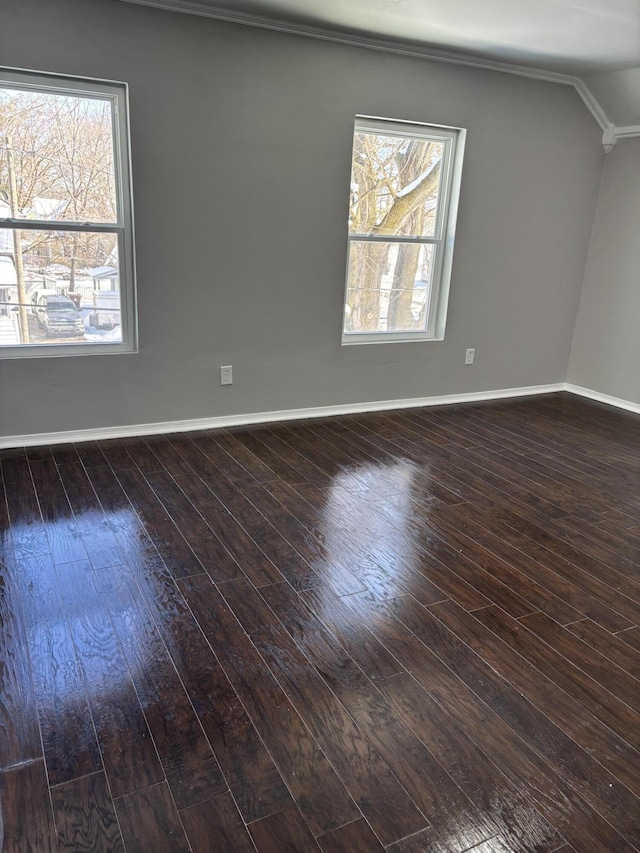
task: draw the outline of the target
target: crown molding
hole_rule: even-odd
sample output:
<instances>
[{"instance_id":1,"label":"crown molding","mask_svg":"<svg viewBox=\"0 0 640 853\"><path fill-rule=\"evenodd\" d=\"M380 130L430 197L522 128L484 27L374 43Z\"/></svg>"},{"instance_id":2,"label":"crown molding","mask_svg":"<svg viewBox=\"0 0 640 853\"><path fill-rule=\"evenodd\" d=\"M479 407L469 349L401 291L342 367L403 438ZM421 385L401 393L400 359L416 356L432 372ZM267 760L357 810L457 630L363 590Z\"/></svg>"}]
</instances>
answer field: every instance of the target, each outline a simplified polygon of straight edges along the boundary
<instances>
[{"instance_id":1,"label":"crown molding","mask_svg":"<svg viewBox=\"0 0 640 853\"><path fill-rule=\"evenodd\" d=\"M604 110L592 92L581 78L567 76L567 83L574 86L577 92L603 131L606 132L612 125L607 116Z\"/></svg>"},{"instance_id":2,"label":"crown molding","mask_svg":"<svg viewBox=\"0 0 640 853\"><path fill-rule=\"evenodd\" d=\"M241 12L236 12L187 0L120 0L129 4L146 6L168 11L205 17L226 22L373 50L400 55L506 73L552 83L568 85L574 88L593 117L603 131L603 145L607 153L611 151L618 139L640 136L640 125L617 127L609 120L605 111L583 79L576 76L473 56L371 36L357 35Z\"/></svg>"},{"instance_id":3,"label":"crown molding","mask_svg":"<svg viewBox=\"0 0 640 853\"><path fill-rule=\"evenodd\" d=\"M255 15L250 13L232 11L187 0L120 0L135 5L148 6L163 10L209 18L237 24L389 53L466 66L516 75L547 82L572 86L603 131L603 144L607 152L611 150L618 138L640 136L640 126L615 127L609 120L604 109L583 80L576 76L458 53L370 36L350 34L323 28Z\"/></svg>"},{"instance_id":4,"label":"crown molding","mask_svg":"<svg viewBox=\"0 0 640 853\"><path fill-rule=\"evenodd\" d=\"M636 137L640 137L640 125L618 126L611 124L603 131L602 143L606 154L610 153L619 139Z\"/></svg>"},{"instance_id":5,"label":"crown molding","mask_svg":"<svg viewBox=\"0 0 640 853\"><path fill-rule=\"evenodd\" d=\"M580 78L558 72L514 64L405 42L365 35L353 34L241 12L236 12L188 0L120 0L129 4L147 6L163 10L199 16L236 24L269 30L395 54L497 71L549 82L572 85L577 88L581 85L591 105L590 109L600 124L604 112ZM603 128L609 124L605 117Z\"/></svg>"},{"instance_id":6,"label":"crown molding","mask_svg":"<svg viewBox=\"0 0 640 853\"><path fill-rule=\"evenodd\" d=\"M636 136L640 136L640 124L636 125L624 126L615 126L615 135L617 139L634 137Z\"/></svg>"}]
</instances>

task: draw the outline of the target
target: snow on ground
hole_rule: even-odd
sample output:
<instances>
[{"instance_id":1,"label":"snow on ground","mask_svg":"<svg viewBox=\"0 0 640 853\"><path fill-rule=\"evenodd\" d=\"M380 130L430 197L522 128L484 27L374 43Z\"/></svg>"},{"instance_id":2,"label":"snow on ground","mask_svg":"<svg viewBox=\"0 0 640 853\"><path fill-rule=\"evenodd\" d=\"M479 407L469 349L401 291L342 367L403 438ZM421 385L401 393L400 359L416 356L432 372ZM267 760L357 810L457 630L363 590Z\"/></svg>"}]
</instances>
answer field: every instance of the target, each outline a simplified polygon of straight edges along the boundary
<instances>
[{"instance_id":1,"label":"snow on ground","mask_svg":"<svg viewBox=\"0 0 640 853\"><path fill-rule=\"evenodd\" d=\"M85 340L92 342L122 342L121 328L118 326L113 329L108 330L104 329L97 329L93 327L85 327Z\"/></svg>"},{"instance_id":2,"label":"snow on ground","mask_svg":"<svg viewBox=\"0 0 640 853\"><path fill-rule=\"evenodd\" d=\"M89 317L92 312L92 309L81 308L80 313L82 314L85 327L85 340L91 342L122 342L122 333L119 325L111 329L99 329L94 327L89 324Z\"/></svg>"}]
</instances>

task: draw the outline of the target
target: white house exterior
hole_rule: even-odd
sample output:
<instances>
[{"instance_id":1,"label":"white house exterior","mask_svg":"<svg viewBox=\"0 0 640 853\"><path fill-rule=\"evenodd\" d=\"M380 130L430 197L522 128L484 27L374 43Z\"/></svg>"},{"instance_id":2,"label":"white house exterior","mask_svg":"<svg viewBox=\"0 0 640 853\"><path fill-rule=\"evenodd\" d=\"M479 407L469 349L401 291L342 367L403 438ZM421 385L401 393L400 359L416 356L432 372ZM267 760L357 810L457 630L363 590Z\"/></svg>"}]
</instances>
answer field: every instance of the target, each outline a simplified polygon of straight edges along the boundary
<instances>
[{"instance_id":1,"label":"white house exterior","mask_svg":"<svg viewBox=\"0 0 640 853\"><path fill-rule=\"evenodd\" d=\"M7 303L17 301L17 279L14 258L13 232L8 229L0 229L0 316L9 316L9 307ZM0 199L0 218L7 218L11 216L10 205L5 201Z\"/></svg>"}]
</instances>

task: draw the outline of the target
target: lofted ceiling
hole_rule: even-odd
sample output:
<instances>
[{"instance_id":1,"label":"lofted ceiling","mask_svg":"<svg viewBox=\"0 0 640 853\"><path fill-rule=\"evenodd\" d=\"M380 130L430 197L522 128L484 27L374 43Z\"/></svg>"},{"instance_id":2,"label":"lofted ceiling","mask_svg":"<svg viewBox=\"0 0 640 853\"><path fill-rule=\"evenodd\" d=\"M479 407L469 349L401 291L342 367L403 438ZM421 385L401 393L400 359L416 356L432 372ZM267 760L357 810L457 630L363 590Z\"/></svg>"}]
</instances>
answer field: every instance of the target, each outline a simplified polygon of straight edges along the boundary
<instances>
[{"instance_id":1,"label":"lofted ceiling","mask_svg":"<svg viewBox=\"0 0 640 853\"><path fill-rule=\"evenodd\" d=\"M587 78L592 91L597 88L603 111L609 115L608 104L616 115L615 124L640 124L640 0L125 0L133 2L257 25L317 34L370 38L411 45L422 50L432 49ZM629 75L628 69L639 69Z\"/></svg>"}]
</instances>

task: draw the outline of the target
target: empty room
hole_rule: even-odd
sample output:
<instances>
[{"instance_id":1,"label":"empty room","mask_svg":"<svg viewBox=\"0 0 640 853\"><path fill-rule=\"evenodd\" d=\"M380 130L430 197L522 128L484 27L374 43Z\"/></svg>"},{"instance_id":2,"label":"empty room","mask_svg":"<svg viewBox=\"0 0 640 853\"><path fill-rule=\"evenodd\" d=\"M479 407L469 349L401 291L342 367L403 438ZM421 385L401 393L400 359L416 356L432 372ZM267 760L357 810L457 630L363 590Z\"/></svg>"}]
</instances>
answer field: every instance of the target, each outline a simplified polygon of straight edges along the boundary
<instances>
[{"instance_id":1,"label":"empty room","mask_svg":"<svg viewBox=\"0 0 640 853\"><path fill-rule=\"evenodd\" d=\"M1 0L0 5L0 853L640 853L640 7L637 0L432 0Z\"/></svg>"}]
</instances>

